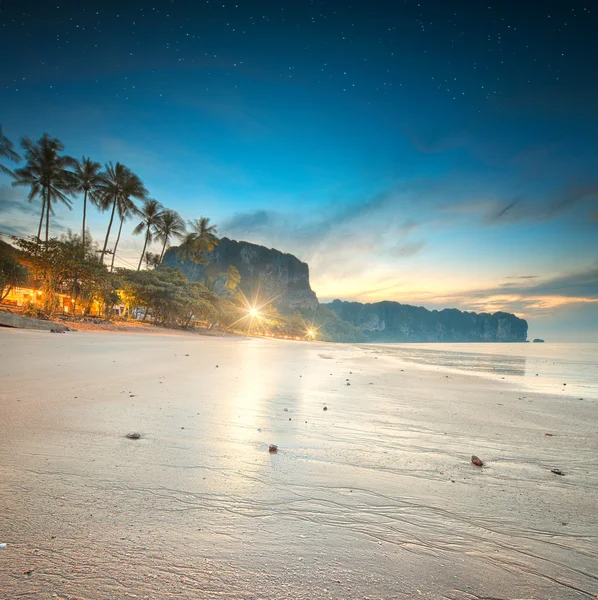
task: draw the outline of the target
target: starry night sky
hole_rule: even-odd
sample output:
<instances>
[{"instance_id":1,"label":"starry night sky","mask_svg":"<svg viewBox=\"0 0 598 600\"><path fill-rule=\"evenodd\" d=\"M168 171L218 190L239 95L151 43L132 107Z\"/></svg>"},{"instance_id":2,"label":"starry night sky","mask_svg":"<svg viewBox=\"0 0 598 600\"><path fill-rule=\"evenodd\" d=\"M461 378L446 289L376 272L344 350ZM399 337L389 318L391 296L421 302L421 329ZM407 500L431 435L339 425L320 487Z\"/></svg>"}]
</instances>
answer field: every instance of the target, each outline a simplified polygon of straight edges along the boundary
<instances>
[{"instance_id":1,"label":"starry night sky","mask_svg":"<svg viewBox=\"0 0 598 600\"><path fill-rule=\"evenodd\" d=\"M44 131L63 140L68 154L122 162L142 177L152 196L187 218L210 216L222 234L290 251L310 264L313 287L321 299L395 300L430 307L512 311L530 320L530 334L554 339L598 341L598 8L592 0L550 1L352 0L239 1L78 2L55 0L44 2L5 2L0 5L0 119L6 136L17 142L24 134L37 139ZM24 202L24 190L14 190L4 175L0 180L0 232L32 234L40 207ZM79 227L82 207L76 202L73 211L58 209L53 231ZM123 244L122 266L136 263L142 241L129 235ZM108 216L95 213L89 221L93 236L101 238Z\"/></svg>"}]
</instances>

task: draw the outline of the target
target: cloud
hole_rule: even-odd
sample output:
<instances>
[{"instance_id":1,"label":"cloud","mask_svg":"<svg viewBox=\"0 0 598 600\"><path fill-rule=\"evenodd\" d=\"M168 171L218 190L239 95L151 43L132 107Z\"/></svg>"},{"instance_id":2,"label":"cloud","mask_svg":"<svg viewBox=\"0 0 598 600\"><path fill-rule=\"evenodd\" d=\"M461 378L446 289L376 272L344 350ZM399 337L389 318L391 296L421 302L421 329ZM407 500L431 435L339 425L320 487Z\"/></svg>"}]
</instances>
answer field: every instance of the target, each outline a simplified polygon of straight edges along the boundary
<instances>
[{"instance_id":1,"label":"cloud","mask_svg":"<svg viewBox=\"0 0 598 600\"><path fill-rule=\"evenodd\" d=\"M13 235L17 236L30 235L33 231L37 232L37 225L39 221L41 208L39 201L35 200L31 203L28 202L24 189L14 188L9 185L0 185L0 232L6 235Z\"/></svg>"},{"instance_id":2,"label":"cloud","mask_svg":"<svg viewBox=\"0 0 598 600\"><path fill-rule=\"evenodd\" d=\"M585 268L574 270L543 278L536 276L509 277L507 281L495 286L469 290L460 294L448 294L441 301L452 301L456 307L479 311L492 312L503 310L529 317L545 316L553 313L556 308L571 305L594 304L596 308L596 320L593 326L598 327L598 262Z\"/></svg>"},{"instance_id":3,"label":"cloud","mask_svg":"<svg viewBox=\"0 0 598 600\"><path fill-rule=\"evenodd\" d=\"M422 250L425 245L425 241L417 241L419 242L404 243L400 243L396 245L390 249L390 255L397 257L408 257L413 256L417 254Z\"/></svg>"},{"instance_id":4,"label":"cloud","mask_svg":"<svg viewBox=\"0 0 598 600\"><path fill-rule=\"evenodd\" d=\"M221 229L231 232L234 235L240 233L249 233L259 231L276 224L280 217L277 213L261 209L252 212L236 213L221 225Z\"/></svg>"},{"instance_id":5,"label":"cloud","mask_svg":"<svg viewBox=\"0 0 598 600\"><path fill-rule=\"evenodd\" d=\"M26 191L21 188L17 188L7 185L0 185L0 233L10 236L12 235L22 237L37 234L41 212L41 203L39 199L35 199L31 202L28 201ZM56 233L56 231L63 232L67 230L61 221L56 218L55 213L55 207L54 205L51 214L51 220L50 229L51 235Z\"/></svg>"},{"instance_id":6,"label":"cloud","mask_svg":"<svg viewBox=\"0 0 598 600\"><path fill-rule=\"evenodd\" d=\"M589 268L572 271L547 278L527 285L523 285L511 282L502 284L498 289L503 290L507 290L511 293L525 294L531 296L553 296L571 298L578 298L583 300L598 301L598 262Z\"/></svg>"},{"instance_id":7,"label":"cloud","mask_svg":"<svg viewBox=\"0 0 598 600\"><path fill-rule=\"evenodd\" d=\"M509 202L507 205L500 209L498 213L494 215L490 215L488 218L488 222L498 221L510 212L522 201L521 196Z\"/></svg>"},{"instance_id":8,"label":"cloud","mask_svg":"<svg viewBox=\"0 0 598 600\"><path fill-rule=\"evenodd\" d=\"M220 234L237 239L243 239L292 253L309 264L314 280L345 280L358 281L363 274L369 274L383 262L411 259L420 253L425 246L425 239L412 239L418 232L420 223L406 215L404 209L413 203L403 186L395 186L360 201L354 201L338 208L322 201L322 206L330 206L317 211L299 211L286 213L263 209L235 214L219 225Z\"/></svg>"}]
</instances>

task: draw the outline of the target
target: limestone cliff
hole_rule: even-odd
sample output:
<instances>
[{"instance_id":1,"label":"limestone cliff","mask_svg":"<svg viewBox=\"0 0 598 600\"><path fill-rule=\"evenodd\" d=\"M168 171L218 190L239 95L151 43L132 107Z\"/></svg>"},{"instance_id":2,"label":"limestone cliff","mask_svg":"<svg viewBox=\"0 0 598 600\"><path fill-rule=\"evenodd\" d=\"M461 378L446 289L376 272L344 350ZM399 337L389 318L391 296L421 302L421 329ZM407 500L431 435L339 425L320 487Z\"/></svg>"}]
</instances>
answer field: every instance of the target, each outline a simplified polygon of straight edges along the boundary
<instances>
[{"instance_id":1,"label":"limestone cliff","mask_svg":"<svg viewBox=\"0 0 598 600\"><path fill-rule=\"evenodd\" d=\"M326 306L336 313L340 318L361 330L371 341L392 342L526 342L528 325L525 320L508 313L500 312L492 314L484 313L462 312L456 309L433 310L387 301L369 304L336 300Z\"/></svg>"},{"instance_id":2,"label":"limestone cliff","mask_svg":"<svg viewBox=\"0 0 598 600\"><path fill-rule=\"evenodd\" d=\"M309 266L292 255L244 241L237 241L222 237L214 251L208 254L206 265L195 265L189 261L182 265L177 256L178 248L174 247L168 250L164 257L164 265L174 268L178 267L193 280L216 276L226 270L229 265L233 265L239 270L241 277L241 288L248 298L252 299L258 294L262 301L273 299L273 304L283 310L301 310L314 309L318 303L317 298L309 284Z\"/></svg>"}]
</instances>

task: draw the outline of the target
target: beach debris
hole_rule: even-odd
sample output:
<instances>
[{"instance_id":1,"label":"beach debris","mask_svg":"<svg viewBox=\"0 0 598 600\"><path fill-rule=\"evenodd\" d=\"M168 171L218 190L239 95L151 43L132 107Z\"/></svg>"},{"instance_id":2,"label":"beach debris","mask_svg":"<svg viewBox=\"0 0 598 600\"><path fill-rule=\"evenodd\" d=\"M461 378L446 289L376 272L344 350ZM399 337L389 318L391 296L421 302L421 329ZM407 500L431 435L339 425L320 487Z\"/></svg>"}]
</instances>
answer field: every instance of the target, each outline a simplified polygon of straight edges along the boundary
<instances>
[{"instance_id":1,"label":"beach debris","mask_svg":"<svg viewBox=\"0 0 598 600\"><path fill-rule=\"evenodd\" d=\"M284 408L283 410L284 412L288 412L288 408Z\"/></svg>"},{"instance_id":2,"label":"beach debris","mask_svg":"<svg viewBox=\"0 0 598 600\"><path fill-rule=\"evenodd\" d=\"M22 571L22 574L27 576L31 576L33 572L33 569L29 569L29 570Z\"/></svg>"},{"instance_id":3,"label":"beach debris","mask_svg":"<svg viewBox=\"0 0 598 600\"><path fill-rule=\"evenodd\" d=\"M564 476L564 474L561 469L557 468L552 468L551 471L552 473L557 475Z\"/></svg>"},{"instance_id":4,"label":"beach debris","mask_svg":"<svg viewBox=\"0 0 598 600\"><path fill-rule=\"evenodd\" d=\"M479 467L482 467L484 463L483 462L480 458L475 455L472 455L471 460L471 462L475 465Z\"/></svg>"},{"instance_id":5,"label":"beach debris","mask_svg":"<svg viewBox=\"0 0 598 600\"><path fill-rule=\"evenodd\" d=\"M185 354L185 356L189 356L189 354Z\"/></svg>"},{"instance_id":6,"label":"beach debris","mask_svg":"<svg viewBox=\"0 0 598 600\"><path fill-rule=\"evenodd\" d=\"M269 452L272 453L277 453L278 447L277 445L271 444L269 446Z\"/></svg>"},{"instance_id":7,"label":"beach debris","mask_svg":"<svg viewBox=\"0 0 598 600\"><path fill-rule=\"evenodd\" d=\"M346 381L349 381L348 377L347 379L346 377Z\"/></svg>"},{"instance_id":8,"label":"beach debris","mask_svg":"<svg viewBox=\"0 0 598 600\"><path fill-rule=\"evenodd\" d=\"M125 435L125 437L129 439L135 439L133 440L140 439L141 436L142 435L136 432L132 432Z\"/></svg>"},{"instance_id":9,"label":"beach debris","mask_svg":"<svg viewBox=\"0 0 598 600\"><path fill-rule=\"evenodd\" d=\"M262 428L257 428L257 431L260 432L262 431Z\"/></svg>"},{"instance_id":10,"label":"beach debris","mask_svg":"<svg viewBox=\"0 0 598 600\"><path fill-rule=\"evenodd\" d=\"M0 549L4 549L8 546L7 545L6 543L0 543Z\"/></svg>"},{"instance_id":11,"label":"beach debris","mask_svg":"<svg viewBox=\"0 0 598 600\"><path fill-rule=\"evenodd\" d=\"M350 370L350 374L353 374L352 370L351 372Z\"/></svg>"},{"instance_id":12,"label":"beach debris","mask_svg":"<svg viewBox=\"0 0 598 600\"><path fill-rule=\"evenodd\" d=\"M53 328L49 330L51 331L49 332L54 333L65 333L65 331L63 330Z\"/></svg>"},{"instance_id":13,"label":"beach debris","mask_svg":"<svg viewBox=\"0 0 598 600\"><path fill-rule=\"evenodd\" d=\"M218 366L217 364L215 368L219 368L219 364Z\"/></svg>"},{"instance_id":14,"label":"beach debris","mask_svg":"<svg viewBox=\"0 0 598 600\"><path fill-rule=\"evenodd\" d=\"M351 385L350 382L347 382L346 385L349 386Z\"/></svg>"},{"instance_id":15,"label":"beach debris","mask_svg":"<svg viewBox=\"0 0 598 600\"><path fill-rule=\"evenodd\" d=\"M293 418L289 417L289 421L293 420L291 419Z\"/></svg>"},{"instance_id":16,"label":"beach debris","mask_svg":"<svg viewBox=\"0 0 598 600\"><path fill-rule=\"evenodd\" d=\"M326 407L325 405L323 408L323 411L327 411L328 409L327 405Z\"/></svg>"},{"instance_id":17,"label":"beach debris","mask_svg":"<svg viewBox=\"0 0 598 600\"><path fill-rule=\"evenodd\" d=\"M545 436L551 437L555 434L550 433L545 433Z\"/></svg>"}]
</instances>

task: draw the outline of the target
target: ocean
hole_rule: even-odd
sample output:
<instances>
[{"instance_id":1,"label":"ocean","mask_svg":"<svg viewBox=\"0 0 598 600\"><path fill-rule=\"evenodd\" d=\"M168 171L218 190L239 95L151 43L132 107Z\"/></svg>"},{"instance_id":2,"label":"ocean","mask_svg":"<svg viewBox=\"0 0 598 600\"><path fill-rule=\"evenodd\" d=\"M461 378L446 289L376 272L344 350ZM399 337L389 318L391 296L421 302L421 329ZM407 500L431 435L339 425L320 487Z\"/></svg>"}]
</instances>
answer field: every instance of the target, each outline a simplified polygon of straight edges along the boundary
<instances>
[{"instance_id":1,"label":"ocean","mask_svg":"<svg viewBox=\"0 0 598 600\"><path fill-rule=\"evenodd\" d=\"M395 356L403 361L415 363L431 369L473 373L481 376L507 380L535 391L557 394L574 395L580 398L598 398L598 343L448 343L420 344L378 344L367 346L387 356Z\"/></svg>"}]
</instances>

